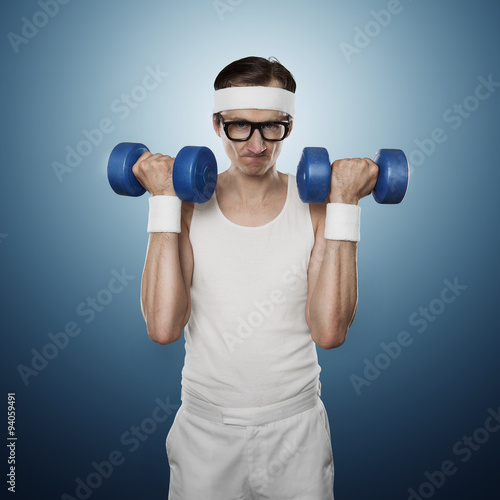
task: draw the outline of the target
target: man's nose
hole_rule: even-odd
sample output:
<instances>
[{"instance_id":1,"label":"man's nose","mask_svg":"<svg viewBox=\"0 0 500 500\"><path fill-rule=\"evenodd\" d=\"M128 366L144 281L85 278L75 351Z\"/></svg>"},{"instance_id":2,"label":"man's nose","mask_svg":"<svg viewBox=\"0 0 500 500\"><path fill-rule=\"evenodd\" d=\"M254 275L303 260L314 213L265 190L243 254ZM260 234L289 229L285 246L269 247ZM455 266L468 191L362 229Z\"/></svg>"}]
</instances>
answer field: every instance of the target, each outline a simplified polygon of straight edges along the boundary
<instances>
[{"instance_id":1,"label":"man's nose","mask_svg":"<svg viewBox=\"0 0 500 500\"><path fill-rule=\"evenodd\" d=\"M252 153L257 154L261 153L267 149L259 130L255 129L252 135L247 142L247 147Z\"/></svg>"}]
</instances>

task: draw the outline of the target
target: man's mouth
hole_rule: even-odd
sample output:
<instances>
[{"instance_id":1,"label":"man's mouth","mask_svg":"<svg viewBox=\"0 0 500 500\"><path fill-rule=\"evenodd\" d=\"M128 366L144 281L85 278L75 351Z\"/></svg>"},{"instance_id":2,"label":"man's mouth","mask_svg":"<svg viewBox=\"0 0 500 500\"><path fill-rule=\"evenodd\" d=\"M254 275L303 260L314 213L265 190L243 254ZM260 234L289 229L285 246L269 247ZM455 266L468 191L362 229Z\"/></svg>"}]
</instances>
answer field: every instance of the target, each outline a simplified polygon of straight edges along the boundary
<instances>
[{"instance_id":1,"label":"man's mouth","mask_svg":"<svg viewBox=\"0 0 500 500\"><path fill-rule=\"evenodd\" d=\"M242 155L242 157L249 158L260 158L268 156L264 153L260 153L262 154L248 154Z\"/></svg>"}]
</instances>

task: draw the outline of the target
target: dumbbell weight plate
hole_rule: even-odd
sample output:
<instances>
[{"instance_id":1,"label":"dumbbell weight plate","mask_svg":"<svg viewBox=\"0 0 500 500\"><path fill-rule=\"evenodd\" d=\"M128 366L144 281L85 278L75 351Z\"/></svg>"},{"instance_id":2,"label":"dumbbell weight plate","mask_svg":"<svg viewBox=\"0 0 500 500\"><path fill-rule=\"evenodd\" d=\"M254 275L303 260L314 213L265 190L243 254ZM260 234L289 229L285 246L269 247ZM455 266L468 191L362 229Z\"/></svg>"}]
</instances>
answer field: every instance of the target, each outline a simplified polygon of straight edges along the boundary
<instances>
[{"instance_id":1,"label":"dumbbell weight plate","mask_svg":"<svg viewBox=\"0 0 500 500\"><path fill-rule=\"evenodd\" d=\"M205 203L211 198L214 192L217 180L217 165L215 157L211 150L205 147L186 146L180 150L175 159L173 171L173 184L176 195L183 201L193 203Z\"/></svg>"},{"instance_id":2,"label":"dumbbell weight plate","mask_svg":"<svg viewBox=\"0 0 500 500\"><path fill-rule=\"evenodd\" d=\"M111 152L108 163L108 180L112 188L117 194L136 197L143 195L146 190L139 182L132 172L132 168L142 154L150 150L145 145L138 143L119 143Z\"/></svg>"},{"instance_id":3,"label":"dumbbell weight plate","mask_svg":"<svg viewBox=\"0 0 500 500\"><path fill-rule=\"evenodd\" d=\"M376 186L373 191L373 196L376 202L382 204L399 204L403 199L407 190L409 178L409 173L408 162L406 156L402 150L394 149L381 149L375 154L374 161L379 167L379 172Z\"/></svg>"},{"instance_id":4,"label":"dumbbell weight plate","mask_svg":"<svg viewBox=\"0 0 500 500\"><path fill-rule=\"evenodd\" d=\"M304 147L299 163L296 180L300 199L305 203L324 203L327 199L330 188L331 178L331 167L328 152L325 148L319 147Z\"/></svg>"}]
</instances>

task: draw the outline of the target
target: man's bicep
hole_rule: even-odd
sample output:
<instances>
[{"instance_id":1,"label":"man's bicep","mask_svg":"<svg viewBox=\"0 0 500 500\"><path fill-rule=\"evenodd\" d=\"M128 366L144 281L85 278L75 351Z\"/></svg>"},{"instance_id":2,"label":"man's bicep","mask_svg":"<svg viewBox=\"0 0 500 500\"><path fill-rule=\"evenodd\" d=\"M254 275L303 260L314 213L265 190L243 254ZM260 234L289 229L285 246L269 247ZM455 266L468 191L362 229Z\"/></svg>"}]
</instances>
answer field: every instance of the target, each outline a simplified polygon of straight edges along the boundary
<instances>
[{"instance_id":1,"label":"man's bicep","mask_svg":"<svg viewBox=\"0 0 500 500\"><path fill-rule=\"evenodd\" d=\"M314 289L318 280L326 246L326 241L324 238L325 211L323 206L311 207L311 214L315 231L315 242L312 249L310 257L307 276L308 276L308 294L306 304L306 319L309 323L309 307Z\"/></svg>"},{"instance_id":2,"label":"man's bicep","mask_svg":"<svg viewBox=\"0 0 500 500\"><path fill-rule=\"evenodd\" d=\"M189 229L187 223L190 223L190 214L185 217L182 217L181 226L181 232L179 235L179 258L182 276L186 291L188 303L187 314L186 312L185 324L189 320L191 309L190 289L192 281L194 262L193 252L189 236Z\"/></svg>"}]
</instances>

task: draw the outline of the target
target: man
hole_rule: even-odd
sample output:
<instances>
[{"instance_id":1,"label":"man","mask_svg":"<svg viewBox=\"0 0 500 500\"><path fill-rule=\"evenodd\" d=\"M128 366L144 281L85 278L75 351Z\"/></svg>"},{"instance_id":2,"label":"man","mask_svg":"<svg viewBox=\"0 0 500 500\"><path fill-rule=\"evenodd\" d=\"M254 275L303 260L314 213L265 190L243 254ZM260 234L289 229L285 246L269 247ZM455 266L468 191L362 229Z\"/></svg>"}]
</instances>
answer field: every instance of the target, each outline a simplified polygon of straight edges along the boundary
<instances>
[{"instance_id":1,"label":"man","mask_svg":"<svg viewBox=\"0 0 500 500\"><path fill-rule=\"evenodd\" d=\"M182 403L167 437L166 447L170 466L170 500L294 499L313 500L333 500L333 461L328 418L321 399L316 345L328 350L342 344L355 315L357 303L357 273L356 258L359 227L359 200L374 189L379 168L370 159L350 159L333 162L330 195L324 205L306 205L299 200L295 177L278 171L276 165L283 143L293 130L295 81L291 73L276 60L251 57L230 63L216 78L213 126L231 162L230 168L219 175L214 195L208 203L197 205L182 203L175 195L172 182L173 157L144 153L133 167L134 174L151 194L148 231L150 235L142 282L141 301L149 337L160 344L172 343L185 334L186 359L182 374Z\"/></svg>"}]
</instances>

